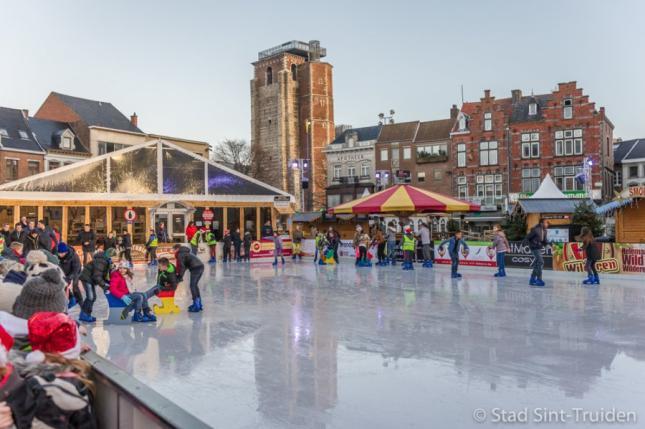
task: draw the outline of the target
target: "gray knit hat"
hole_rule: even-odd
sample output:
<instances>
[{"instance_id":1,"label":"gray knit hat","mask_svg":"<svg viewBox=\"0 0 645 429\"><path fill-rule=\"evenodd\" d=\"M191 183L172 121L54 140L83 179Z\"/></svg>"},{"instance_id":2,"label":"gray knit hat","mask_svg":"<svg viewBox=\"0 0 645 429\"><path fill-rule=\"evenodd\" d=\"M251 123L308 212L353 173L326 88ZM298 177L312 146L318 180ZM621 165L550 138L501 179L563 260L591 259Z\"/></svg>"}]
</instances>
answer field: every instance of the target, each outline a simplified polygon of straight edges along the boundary
<instances>
[{"instance_id":1,"label":"gray knit hat","mask_svg":"<svg viewBox=\"0 0 645 429\"><path fill-rule=\"evenodd\" d=\"M41 312L66 312L67 308L67 300L64 292L65 284L60 274L60 271L55 269L47 269L36 276L29 278L24 285L13 306L13 314L18 317L25 319L29 319L34 313Z\"/></svg>"}]
</instances>

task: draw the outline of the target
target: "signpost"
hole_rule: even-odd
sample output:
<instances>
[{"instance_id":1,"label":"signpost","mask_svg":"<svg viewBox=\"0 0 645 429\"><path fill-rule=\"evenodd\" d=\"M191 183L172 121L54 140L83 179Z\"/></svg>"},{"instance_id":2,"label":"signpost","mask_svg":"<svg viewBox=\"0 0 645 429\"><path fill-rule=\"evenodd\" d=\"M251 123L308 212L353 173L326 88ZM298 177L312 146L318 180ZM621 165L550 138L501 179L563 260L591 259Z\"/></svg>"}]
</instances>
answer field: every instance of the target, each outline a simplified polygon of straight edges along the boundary
<instances>
[{"instance_id":1,"label":"signpost","mask_svg":"<svg viewBox=\"0 0 645 429\"><path fill-rule=\"evenodd\" d=\"M137 215L135 210L130 208L131 209L126 209L124 213L124 217L128 224L132 224L137 218Z\"/></svg>"},{"instance_id":2,"label":"signpost","mask_svg":"<svg viewBox=\"0 0 645 429\"><path fill-rule=\"evenodd\" d=\"M214 213L210 208L206 208L202 213L202 218L205 222L209 222L210 223L214 218Z\"/></svg>"}]
</instances>

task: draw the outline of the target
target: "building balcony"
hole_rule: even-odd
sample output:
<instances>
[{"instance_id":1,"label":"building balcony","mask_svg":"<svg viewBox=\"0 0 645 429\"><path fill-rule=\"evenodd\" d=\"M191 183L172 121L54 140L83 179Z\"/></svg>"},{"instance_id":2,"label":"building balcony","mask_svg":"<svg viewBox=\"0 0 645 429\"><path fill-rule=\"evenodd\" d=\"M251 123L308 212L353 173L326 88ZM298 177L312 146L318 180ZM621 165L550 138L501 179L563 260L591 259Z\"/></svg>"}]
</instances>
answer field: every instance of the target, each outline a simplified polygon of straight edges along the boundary
<instances>
[{"instance_id":1,"label":"building balcony","mask_svg":"<svg viewBox=\"0 0 645 429\"><path fill-rule=\"evenodd\" d=\"M367 183L372 182L372 177L368 175L366 176L350 176L332 177L332 185L345 184L350 184Z\"/></svg>"}]
</instances>

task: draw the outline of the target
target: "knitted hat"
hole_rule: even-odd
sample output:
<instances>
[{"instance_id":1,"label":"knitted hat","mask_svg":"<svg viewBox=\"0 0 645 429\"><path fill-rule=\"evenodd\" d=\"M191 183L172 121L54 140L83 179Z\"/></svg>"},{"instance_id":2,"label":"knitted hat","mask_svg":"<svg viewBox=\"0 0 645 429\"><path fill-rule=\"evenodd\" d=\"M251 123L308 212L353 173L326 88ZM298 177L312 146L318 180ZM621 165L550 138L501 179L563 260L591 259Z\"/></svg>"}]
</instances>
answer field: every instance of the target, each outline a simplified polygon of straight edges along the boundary
<instances>
[{"instance_id":1,"label":"knitted hat","mask_svg":"<svg viewBox=\"0 0 645 429\"><path fill-rule=\"evenodd\" d=\"M68 359L76 359L80 357L81 347L79 334L77 325L71 317L63 313L49 312L38 312L29 318L28 323L28 337L33 352L28 354L26 358L27 362L42 362L44 359L44 353L57 353Z\"/></svg>"},{"instance_id":2,"label":"knitted hat","mask_svg":"<svg viewBox=\"0 0 645 429\"><path fill-rule=\"evenodd\" d=\"M67 244L61 241L57 246L57 252L60 253L67 253L69 250L69 248Z\"/></svg>"},{"instance_id":3,"label":"knitted hat","mask_svg":"<svg viewBox=\"0 0 645 429\"><path fill-rule=\"evenodd\" d=\"M2 325L0 325L0 367L5 367L8 361L8 351L12 348L14 341L12 336L6 331Z\"/></svg>"},{"instance_id":4,"label":"knitted hat","mask_svg":"<svg viewBox=\"0 0 645 429\"><path fill-rule=\"evenodd\" d=\"M64 274L62 270L59 266L47 261L30 264L28 263L24 270L27 276L27 281L33 277L37 277L41 275L45 272L51 270L57 271L61 279L64 279Z\"/></svg>"},{"instance_id":5,"label":"knitted hat","mask_svg":"<svg viewBox=\"0 0 645 429\"><path fill-rule=\"evenodd\" d=\"M28 272L28 277L19 296L17 298L13 306L13 314L18 317L27 319L35 313L44 311L57 312L65 312L67 309L67 301L64 290L65 284L62 278L60 268L56 267L52 268L41 270L37 275L30 276ZM38 264L38 269L42 269L44 264Z\"/></svg>"},{"instance_id":6,"label":"knitted hat","mask_svg":"<svg viewBox=\"0 0 645 429\"><path fill-rule=\"evenodd\" d=\"M47 256L43 251L39 250L32 250L27 254L26 259L26 265L29 265L47 262L48 260Z\"/></svg>"}]
</instances>

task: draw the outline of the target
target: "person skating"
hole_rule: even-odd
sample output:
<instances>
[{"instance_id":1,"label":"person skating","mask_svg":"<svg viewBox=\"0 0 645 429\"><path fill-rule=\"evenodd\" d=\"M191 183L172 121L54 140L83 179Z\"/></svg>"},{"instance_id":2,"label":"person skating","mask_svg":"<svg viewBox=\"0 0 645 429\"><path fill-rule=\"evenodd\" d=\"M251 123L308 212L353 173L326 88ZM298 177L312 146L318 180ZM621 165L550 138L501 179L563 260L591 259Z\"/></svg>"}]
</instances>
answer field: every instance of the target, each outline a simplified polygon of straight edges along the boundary
<instances>
[{"instance_id":1,"label":"person skating","mask_svg":"<svg viewBox=\"0 0 645 429\"><path fill-rule=\"evenodd\" d=\"M82 231L80 231L78 237L77 242L82 246L83 258L83 266L89 262L89 259L96 250L96 235L91 229L90 224L85 224Z\"/></svg>"},{"instance_id":2,"label":"person skating","mask_svg":"<svg viewBox=\"0 0 645 429\"><path fill-rule=\"evenodd\" d=\"M576 237L576 241L581 242L583 244L582 248L585 254L586 260L585 265L585 269L588 275L587 279L582 282L583 284L594 285L600 284L598 272L596 268L596 264L600 259L601 255L600 248L600 243L596 242L591 229L585 226L581 230L580 235Z\"/></svg>"},{"instance_id":3,"label":"person skating","mask_svg":"<svg viewBox=\"0 0 645 429\"><path fill-rule=\"evenodd\" d=\"M493 275L496 277L506 277L505 266L505 256L508 251L510 251L510 245L504 232L499 224L495 224L493 228L494 233L492 241L492 246L489 248L496 250L496 261L498 269L498 272Z\"/></svg>"},{"instance_id":4,"label":"person skating","mask_svg":"<svg viewBox=\"0 0 645 429\"><path fill-rule=\"evenodd\" d=\"M359 246L360 239L362 234L362 227L359 223L355 228L355 232L352 240L352 244L354 249L355 255L355 265L358 266L360 262L361 258Z\"/></svg>"},{"instance_id":5,"label":"person skating","mask_svg":"<svg viewBox=\"0 0 645 429\"><path fill-rule=\"evenodd\" d=\"M414 270L413 259L414 253L416 249L416 239L412 230L411 226L407 225L404 230L404 233L402 237L402 248L404 260L403 265L403 270Z\"/></svg>"},{"instance_id":6,"label":"person skating","mask_svg":"<svg viewBox=\"0 0 645 429\"><path fill-rule=\"evenodd\" d=\"M273 235L274 249L274 259L273 266L277 266L278 264L278 255L281 259L281 261L284 266L285 262L285 258L283 256L283 244L281 236L279 235L277 231L274 231Z\"/></svg>"},{"instance_id":7,"label":"person skating","mask_svg":"<svg viewBox=\"0 0 645 429\"><path fill-rule=\"evenodd\" d=\"M169 239L167 230L164 222L159 222L156 232L158 239L161 243L165 243L169 242Z\"/></svg>"},{"instance_id":8,"label":"person skating","mask_svg":"<svg viewBox=\"0 0 645 429\"><path fill-rule=\"evenodd\" d=\"M122 240L122 253L119 257L126 260L132 265L132 258L131 254L132 246L132 238L128 230L124 229L121 236Z\"/></svg>"},{"instance_id":9,"label":"person skating","mask_svg":"<svg viewBox=\"0 0 645 429\"><path fill-rule=\"evenodd\" d=\"M429 225L425 222L421 222L419 234L420 241L421 241L423 257L424 260L422 266L426 268L433 268L432 253L432 240Z\"/></svg>"},{"instance_id":10,"label":"person skating","mask_svg":"<svg viewBox=\"0 0 645 429\"><path fill-rule=\"evenodd\" d=\"M148 266L157 266L157 253L156 253L158 245L158 239L154 228L150 228L150 235L145 245L147 252L149 256L149 261Z\"/></svg>"},{"instance_id":11,"label":"person skating","mask_svg":"<svg viewBox=\"0 0 645 429\"><path fill-rule=\"evenodd\" d=\"M190 243L198 229L194 222L190 221L187 226L185 230L186 240ZM194 249L194 254L196 254L197 249ZM193 250L192 246L191 245L191 250Z\"/></svg>"},{"instance_id":12,"label":"person skating","mask_svg":"<svg viewBox=\"0 0 645 429\"><path fill-rule=\"evenodd\" d=\"M234 260L237 262L241 262L241 251L242 239L239 228L236 228L231 234L231 240L233 245L234 251Z\"/></svg>"},{"instance_id":13,"label":"person skating","mask_svg":"<svg viewBox=\"0 0 645 429\"><path fill-rule=\"evenodd\" d=\"M83 297L79 285L79 279L82 269L81 261L74 249L70 249L68 245L64 242L59 242L57 246L57 252L60 262L60 266L65 277L64 279L66 283L69 297L68 302L69 302L68 307L71 308L78 303L80 306L83 301Z\"/></svg>"},{"instance_id":14,"label":"person skating","mask_svg":"<svg viewBox=\"0 0 645 429\"><path fill-rule=\"evenodd\" d=\"M302 228L300 224L298 224L293 232L292 242L293 246L293 252L292 259L294 260L298 259L302 260L302 242L304 238L304 234Z\"/></svg>"},{"instance_id":15,"label":"person skating","mask_svg":"<svg viewBox=\"0 0 645 429\"><path fill-rule=\"evenodd\" d=\"M199 244L202 239L202 235L203 231L201 229L197 229L193 235L192 236L189 242L191 250L192 255L197 255L198 253L199 248Z\"/></svg>"},{"instance_id":16,"label":"person skating","mask_svg":"<svg viewBox=\"0 0 645 429\"><path fill-rule=\"evenodd\" d=\"M250 262L250 258L252 241L252 237L251 232L247 230L244 235L243 241L244 251L244 258L246 262Z\"/></svg>"},{"instance_id":17,"label":"person skating","mask_svg":"<svg viewBox=\"0 0 645 429\"><path fill-rule=\"evenodd\" d=\"M204 239L209 249L210 258L208 262L212 264L212 263L216 263L216 252L217 242L215 234L211 229L207 229L204 236Z\"/></svg>"},{"instance_id":18,"label":"person skating","mask_svg":"<svg viewBox=\"0 0 645 429\"><path fill-rule=\"evenodd\" d=\"M387 250L388 260L391 265L396 265L396 237L397 229L396 225L394 221L390 221L387 228L386 235L386 242L387 242L386 246Z\"/></svg>"},{"instance_id":19,"label":"person skating","mask_svg":"<svg viewBox=\"0 0 645 429\"><path fill-rule=\"evenodd\" d=\"M544 260L542 254L545 248L549 243L547 238L548 220L542 218L537 225L532 228L525 239L532 253L534 259L533 263L533 267L529 283L532 286L542 287L546 285L542 279L542 272L544 264Z\"/></svg>"},{"instance_id":20,"label":"person skating","mask_svg":"<svg viewBox=\"0 0 645 429\"><path fill-rule=\"evenodd\" d=\"M332 251L334 260L336 264L339 264L339 260L338 249L340 245L340 236L334 228L330 226L327 233L326 238L329 247Z\"/></svg>"},{"instance_id":21,"label":"person skating","mask_svg":"<svg viewBox=\"0 0 645 429\"><path fill-rule=\"evenodd\" d=\"M377 227L374 239L375 245L377 246L377 250L378 264L376 265L382 266L387 265L385 252L386 246L386 241L385 236L383 232L380 227Z\"/></svg>"},{"instance_id":22,"label":"person skating","mask_svg":"<svg viewBox=\"0 0 645 429\"><path fill-rule=\"evenodd\" d=\"M370 245L370 237L367 232L362 231L358 239L358 243L359 257L358 266L363 267L371 267L371 263L368 257L368 249Z\"/></svg>"},{"instance_id":23,"label":"person skating","mask_svg":"<svg viewBox=\"0 0 645 429\"><path fill-rule=\"evenodd\" d=\"M192 254L189 249L177 243L173 248L175 251L175 257L177 264L177 273L178 281L181 282L186 272L190 272L190 288L193 304L188 307L188 312L199 312L203 310L203 306L198 283L204 273L204 266L197 256Z\"/></svg>"},{"instance_id":24,"label":"person skating","mask_svg":"<svg viewBox=\"0 0 645 429\"><path fill-rule=\"evenodd\" d=\"M96 318L92 316L93 305L97 298L96 291L97 286L104 290L108 288L110 271L112 264L112 258L116 255L116 251L113 249L104 250L102 242L97 242L97 250L92 256L92 260L86 264L81 272L79 279L83 284L85 292L85 298L81 306L81 311L79 317L79 321L91 323L95 322Z\"/></svg>"},{"instance_id":25,"label":"person skating","mask_svg":"<svg viewBox=\"0 0 645 429\"><path fill-rule=\"evenodd\" d=\"M328 244L325 235L322 231L316 232L314 242L315 250L314 259L314 263L319 262L320 265L325 265L324 258L324 251Z\"/></svg>"},{"instance_id":26,"label":"person skating","mask_svg":"<svg viewBox=\"0 0 645 429\"><path fill-rule=\"evenodd\" d=\"M158 293L159 287L156 285L144 292L131 292L129 283L133 278L133 274L127 261L121 261L111 273L110 278L109 291L112 296L123 301L126 305L120 316L120 320L125 320L134 308L134 313L132 319L133 322L153 322L157 320L152 312L148 303L148 299Z\"/></svg>"},{"instance_id":27,"label":"person skating","mask_svg":"<svg viewBox=\"0 0 645 429\"><path fill-rule=\"evenodd\" d=\"M223 243L223 262L228 262L231 258L231 254L230 256L231 250L232 240L230 232L227 228L224 230Z\"/></svg>"},{"instance_id":28,"label":"person skating","mask_svg":"<svg viewBox=\"0 0 645 429\"><path fill-rule=\"evenodd\" d=\"M462 278L462 275L458 273L459 260L459 256L462 251L462 247L465 254L470 250L467 244L463 239L461 230L457 230L451 238L445 240L440 243L439 248L441 248L446 244L448 244L448 252L451 259L451 278Z\"/></svg>"}]
</instances>

